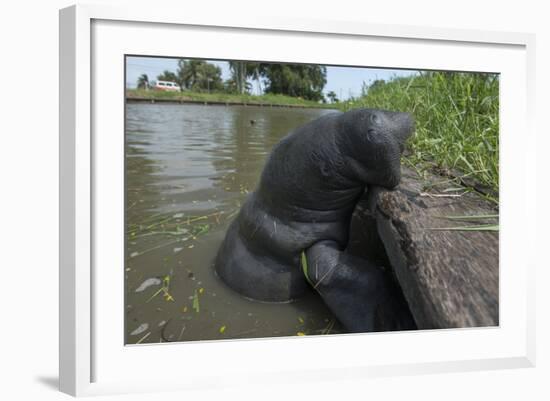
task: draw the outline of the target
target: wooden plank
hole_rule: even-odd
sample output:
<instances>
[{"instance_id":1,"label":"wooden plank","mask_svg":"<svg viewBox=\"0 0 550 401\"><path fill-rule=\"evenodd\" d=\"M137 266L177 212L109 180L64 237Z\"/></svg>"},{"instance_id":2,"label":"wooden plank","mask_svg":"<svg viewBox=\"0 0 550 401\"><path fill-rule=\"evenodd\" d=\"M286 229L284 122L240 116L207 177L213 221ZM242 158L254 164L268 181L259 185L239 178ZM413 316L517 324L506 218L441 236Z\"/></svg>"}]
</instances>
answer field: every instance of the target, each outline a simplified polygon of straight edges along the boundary
<instances>
[{"instance_id":1,"label":"wooden plank","mask_svg":"<svg viewBox=\"0 0 550 401\"><path fill-rule=\"evenodd\" d=\"M499 232L450 230L445 228L471 226L481 224L498 224L498 219L492 218L466 221L449 219L441 216L473 216L498 214L496 207L477 193L460 190L447 191L456 185L441 177L430 175L421 179L413 170L403 169L403 178L399 187L393 191L381 190L367 195L368 202L376 203L375 211L377 230L394 274L400 284L419 329L495 326L499 324Z\"/></svg>"}]
</instances>

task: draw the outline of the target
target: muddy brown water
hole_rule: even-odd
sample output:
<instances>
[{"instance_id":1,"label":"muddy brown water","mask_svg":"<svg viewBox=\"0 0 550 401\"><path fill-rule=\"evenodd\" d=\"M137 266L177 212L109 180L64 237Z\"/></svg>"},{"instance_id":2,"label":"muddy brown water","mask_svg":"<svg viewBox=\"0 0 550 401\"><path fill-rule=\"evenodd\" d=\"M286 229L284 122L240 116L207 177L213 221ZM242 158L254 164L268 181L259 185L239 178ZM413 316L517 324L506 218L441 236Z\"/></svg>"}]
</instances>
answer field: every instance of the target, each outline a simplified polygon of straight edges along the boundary
<instances>
[{"instance_id":1,"label":"muddy brown water","mask_svg":"<svg viewBox=\"0 0 550 401\"><path fill-rule=\"evenodd\" d=\"M155 104L127 103L126 108L126 205L125 322L126 344L327 334L343 332L338 322L313 291L295 302L280 304L261 303L244 298L226 286L214 273L213 261L229 224L235 216L248 193L254 190L267 156L274 145L292 129L331 111L327 110L234 106Z\"/></svg>"}]
</instances>

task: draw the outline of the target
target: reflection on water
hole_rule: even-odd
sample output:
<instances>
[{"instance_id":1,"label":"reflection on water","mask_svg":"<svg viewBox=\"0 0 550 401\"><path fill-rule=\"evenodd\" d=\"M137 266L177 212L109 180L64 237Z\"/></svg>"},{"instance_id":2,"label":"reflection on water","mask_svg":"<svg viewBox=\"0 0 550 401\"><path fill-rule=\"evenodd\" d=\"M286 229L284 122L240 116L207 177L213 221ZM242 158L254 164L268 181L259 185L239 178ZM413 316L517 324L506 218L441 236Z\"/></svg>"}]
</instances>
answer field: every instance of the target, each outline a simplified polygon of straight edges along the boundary
<instances>
[{"instance_id":1,"label":"reflection on water","mask_svg":"<svg viewBox=\"0 0 550 401\"><path fill-rule=\"evenodd\" d=\"M339 332L341 328L314 292L293 303L281 304L265 304L245 299L224 285L214 274L213 261L228 226L248 193L254 190L265 160L272 147L289 131L329 111L325 110L269 108L265 107L131 104L126 105L126 328L126 344L178 341L321 334Z\"/></svg>"}]
</instances>

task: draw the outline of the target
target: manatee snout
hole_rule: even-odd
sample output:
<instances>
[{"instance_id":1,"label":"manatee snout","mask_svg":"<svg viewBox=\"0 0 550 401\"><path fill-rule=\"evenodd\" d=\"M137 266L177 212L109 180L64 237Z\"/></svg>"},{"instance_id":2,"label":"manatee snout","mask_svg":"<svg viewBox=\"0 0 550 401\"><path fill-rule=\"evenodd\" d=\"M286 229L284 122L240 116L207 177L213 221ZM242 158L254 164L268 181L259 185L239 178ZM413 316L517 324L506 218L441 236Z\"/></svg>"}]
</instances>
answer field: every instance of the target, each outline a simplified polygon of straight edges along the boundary
<instances>
[{"instance_id":1,"label":"manatee snout","mask_svg":"<svg viewBox=\"0 0 550 401\"><path fill-rule=\"evenodd\" d=\"M365 185L372 185L384 187L390 189L398 185L401 177L400 166L400 160L407 140L412 134L414 130L414 119L410 113L373 109L355 109L342 115L342 132L346 133L346 140L341 148L348 159L349 170L353 179Z\"/></svg>"},{"instance_id":2,"label":"manatee snout","mask_svg":"<svg viewBox=\"0 0 550 401\"><path fill-rule=\"evenodd\" d=\"M386 111L388 121L391 128L390 129L392 133L396 139L399 145L401 153L404 151L406 140L414 133L415 127L414 119L410 113L402 112L396 112Z\"/></svg>"}]
</instances>

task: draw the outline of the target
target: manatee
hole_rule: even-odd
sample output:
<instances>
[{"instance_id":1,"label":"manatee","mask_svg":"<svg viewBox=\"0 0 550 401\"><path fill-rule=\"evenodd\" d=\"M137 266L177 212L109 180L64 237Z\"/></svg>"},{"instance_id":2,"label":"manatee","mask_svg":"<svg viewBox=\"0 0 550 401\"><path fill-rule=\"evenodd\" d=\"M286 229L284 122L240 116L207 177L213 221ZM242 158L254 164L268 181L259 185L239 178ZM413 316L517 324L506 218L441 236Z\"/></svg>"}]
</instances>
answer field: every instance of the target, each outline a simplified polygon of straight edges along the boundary
<instances>
[{"instance_id":1,"label":"manatee","mask_svg":"<svg viewBox=\"0 0 550 401\"><path fill-rule=\"evenodd\" d=\"M346 251L342 251L337 243L333 241L320 241L306 251L307 269L307 276L328 307L349 332L366 332L416 329L416 325L404 298L391 273L365 259L353 255Z\"/></svg>"},{"instance_id":2,"label":"manatee","mask_svg":"<svg viewBox=\"0 0 550 401\"><path fill-rule=\"evenodd\" d=\"M329 113L292 131L275 146L268 157L257 187L245 200L239 213L228 229L214 263L217 274L226 284L245 297L266 302L287 302L298 298L306 292L308 284L300 268L300 253L321 240L335 241L343 250L347 243L351 216L357 202L367 186L394 187L400 182L400 158L406 140L414 130L413 118L407 113L368 109L356 109L351 111Z\"/></svg>"}]
</instances>

